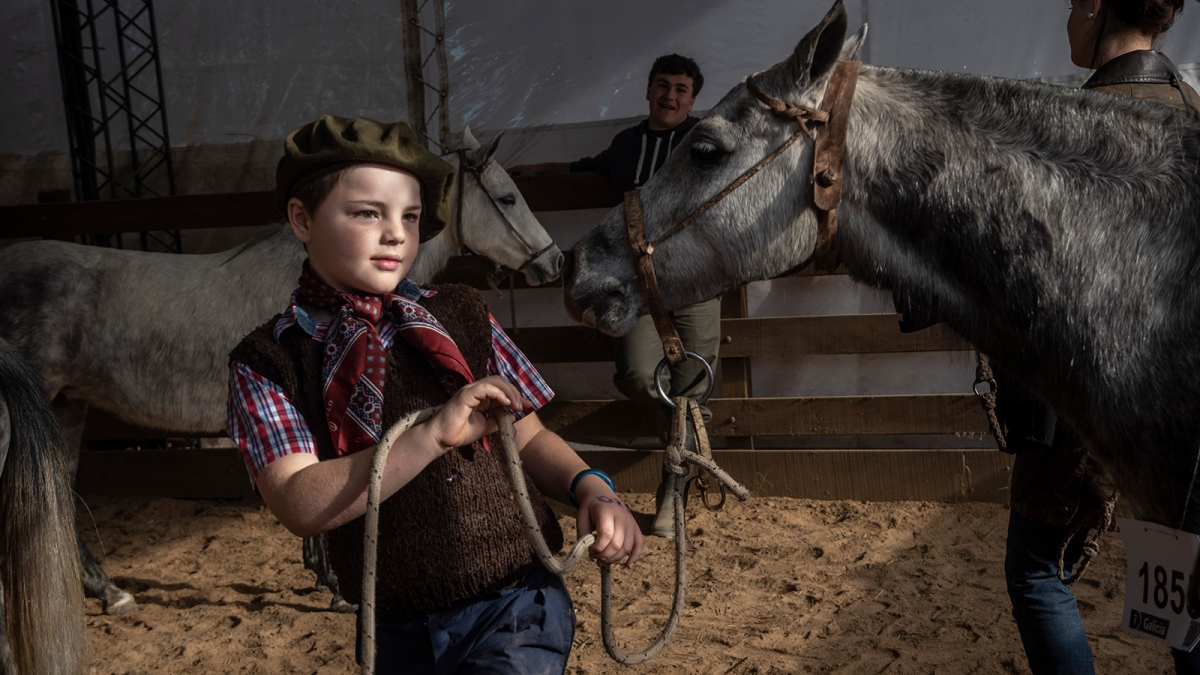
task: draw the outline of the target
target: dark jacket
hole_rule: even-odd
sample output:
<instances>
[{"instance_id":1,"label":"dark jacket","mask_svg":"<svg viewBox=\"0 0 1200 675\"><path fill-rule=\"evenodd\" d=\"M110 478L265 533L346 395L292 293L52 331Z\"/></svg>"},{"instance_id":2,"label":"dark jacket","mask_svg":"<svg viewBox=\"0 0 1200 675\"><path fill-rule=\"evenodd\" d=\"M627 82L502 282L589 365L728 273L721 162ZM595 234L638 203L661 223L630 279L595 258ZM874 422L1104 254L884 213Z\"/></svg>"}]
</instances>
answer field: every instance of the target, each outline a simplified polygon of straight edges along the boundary
<instances>
[{"instance_id":1,"label":"dark jacket","mask_svg":"<svg viewBox=\"0 0 1200 675\"><path fill-rule=\"evenodd\" d=\"M1182 109L1191 109L1200 116L1200 95L1183 80L1174 64L1162 54L1151 50L1145 50L1126 53L1111 60L1099 68L1081 88L1148 101Z\"/></svg>"},{"instance_id":2,"label":"dark jacket","mask_svg":"<svg viewBox=\"0 0 1200 675\"><path fill-rule=\"evenodd\" d=\"M671 152L700 120L690 116L670 130L656 131L649 129L647 120L619 132L613 139L609 147L594 157L586 157L570 163L570 171L597 171L608 177L623 193L645 184L664 163Z\"/></svg>"}]
</instances>

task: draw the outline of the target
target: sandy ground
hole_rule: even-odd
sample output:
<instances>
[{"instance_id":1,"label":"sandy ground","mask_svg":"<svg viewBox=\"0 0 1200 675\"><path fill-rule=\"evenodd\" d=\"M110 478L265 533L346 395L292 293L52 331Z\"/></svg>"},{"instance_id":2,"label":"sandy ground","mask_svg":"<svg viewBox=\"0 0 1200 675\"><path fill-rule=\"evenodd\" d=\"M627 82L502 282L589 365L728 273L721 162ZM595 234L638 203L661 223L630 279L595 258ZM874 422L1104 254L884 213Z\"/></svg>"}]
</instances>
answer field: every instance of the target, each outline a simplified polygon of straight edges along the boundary
<instances>
[{"instance_id":1,"label":"sandy ground","mask_svg":"<svg viewBox=\"0 0 1200 675\"><path fill-rule=\"evenodd\" d=\"M619 666L606 655L600 636L598 570L588 562L567 577L577 608L578 625L569 673L1028 673L1004 590L1002 556L1007 510L990 504L824 502L775 498L733 503L717 514L690 507L687 601L682 624L673 642L654 660L637 667ZM104 616L97 600L87 601L92 673L338 673L354 671L352 617L327 611L330 595L315 589L313 575L302 568L299 543L260 504L125 498L92 500L84 536L115 581L135 595L140 609L123 617ZM1119 631L1124 561L1119 535L1111 534L1077 591L1099 673L1169 672L1170 660L1165 648ZM628 650L648 645L666 619L673 585L673 543L653 538L638 570L616 572L616 636ZM651 511L650 495L627 495L634 511ZM564 528L574 532L573 519L563 518Z\"/></svg>"}]
</instances>

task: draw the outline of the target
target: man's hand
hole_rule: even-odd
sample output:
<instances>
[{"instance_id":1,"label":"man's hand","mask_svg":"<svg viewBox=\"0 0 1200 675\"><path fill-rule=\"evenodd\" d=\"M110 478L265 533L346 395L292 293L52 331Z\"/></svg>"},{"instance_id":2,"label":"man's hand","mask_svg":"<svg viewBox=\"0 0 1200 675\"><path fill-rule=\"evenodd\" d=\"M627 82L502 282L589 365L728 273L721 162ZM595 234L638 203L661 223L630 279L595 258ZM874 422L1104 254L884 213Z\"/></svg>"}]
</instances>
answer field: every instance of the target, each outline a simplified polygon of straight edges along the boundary
<instances>
[{"instance_id":1,"label":"man's hand","mask_svg":"<svg viewBox=\"0 0 1200 675\"><path fill-rule=\"evenodd\" d=\"M550 174L569 173L570 167L568 163L536 163L534 164L529 164L513 166L506 169L507 173L511 176L516 177L525 177Z\"/></svg>"}]
</instances>

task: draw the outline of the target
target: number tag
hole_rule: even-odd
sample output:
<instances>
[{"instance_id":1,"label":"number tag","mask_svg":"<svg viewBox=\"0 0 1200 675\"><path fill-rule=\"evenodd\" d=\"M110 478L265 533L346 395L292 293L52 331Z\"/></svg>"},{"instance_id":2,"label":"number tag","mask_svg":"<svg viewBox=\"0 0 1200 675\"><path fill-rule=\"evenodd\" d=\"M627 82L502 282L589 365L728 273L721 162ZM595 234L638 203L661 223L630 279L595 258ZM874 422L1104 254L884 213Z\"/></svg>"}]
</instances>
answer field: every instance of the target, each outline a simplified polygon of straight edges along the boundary
<instances>
[{"instance_id":1,"label":"number tag","mask_svg":"<svg viewBox=\"0 0 1200 675\"><path fill-rule=\"evenodd\" d=\"M1187 606L1188 585L1200 559L1200 536L1153 523L1130 519L1117 518L1125 548L1127 560L1127 581L1121 627L1128 632L1164 643L1172 647L1189 651L1200 641L1200 608Z\"/></svg>"}]
</instances>

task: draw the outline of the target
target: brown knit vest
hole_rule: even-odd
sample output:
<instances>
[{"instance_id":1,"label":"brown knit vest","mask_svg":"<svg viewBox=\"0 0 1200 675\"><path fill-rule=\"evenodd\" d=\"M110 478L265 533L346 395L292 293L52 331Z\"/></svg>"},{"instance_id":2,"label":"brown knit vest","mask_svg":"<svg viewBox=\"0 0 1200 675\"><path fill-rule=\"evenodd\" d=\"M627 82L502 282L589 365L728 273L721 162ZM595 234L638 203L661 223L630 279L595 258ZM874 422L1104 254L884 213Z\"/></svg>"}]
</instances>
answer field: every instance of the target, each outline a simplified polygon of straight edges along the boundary
<instances>
[{"instance_id":1,"label":"brown knit vest","mask_svg":"<svg viewBox=\"0 0 1200 675\"><path fill-rule=\"evenodd\" d=\"M424 613L516 584L540 564L528 543L497 438L493 454L464 447L441 456L380 506L377 600L379 606L399 613ZM278 316L246 337L230 356L283 388L310 425L322 460L335 457L322 402L321 361L324 347L297 326L287 328L276 343L272 331ZM437 294L419 301L440 320L461 350L476 378L484 377L491 347L488 311L480 293L461 285L436 286ZM445 403L449 397L426 358L402 339L395 339L389 354L384 409L385 430L407 413ZM352 603L361 602L364 518L360 517L329 532L330 562L339 579L343 596ZM552 551L562 547L562 533L552 512L540 494L533 490L535 512Z\"/></svg>"}]
</instances>

